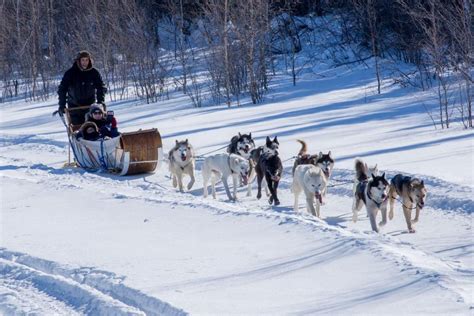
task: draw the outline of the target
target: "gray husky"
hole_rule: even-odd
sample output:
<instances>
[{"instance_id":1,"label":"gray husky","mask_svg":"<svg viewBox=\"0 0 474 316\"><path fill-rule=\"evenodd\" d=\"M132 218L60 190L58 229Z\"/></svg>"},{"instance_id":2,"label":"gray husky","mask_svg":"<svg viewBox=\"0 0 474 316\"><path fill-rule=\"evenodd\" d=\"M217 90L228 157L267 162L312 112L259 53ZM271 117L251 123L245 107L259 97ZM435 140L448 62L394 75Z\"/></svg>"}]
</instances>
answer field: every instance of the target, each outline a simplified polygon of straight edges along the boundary
<instances>
[{"instance_id":1,"label":"gray husky","mask_svg":"<svg viewBox=\"0 0 474 316\"><path fill-rule=\"evenodd\" d=\"M382 220L379 224L379 226L385 225L387 221L388 192L389 184L385 177L385 172L381 176L371 175L367 174L368 170L367 165L359 159L355 160L356 180L357 184L354 191L353 204L352 208L353 212L353 221L357 222L358 213L364 204L366 206L368 215L370 220L371 227L373 231L380 232L376 222L376 217L379 210L382 212Z\"/></svg>"},{"instance_id":2,"label":"gray husky","mask_svg":"<svg viewBox=\"0 0 474 316\"><path fill-rule=\"evenodd\" d=\"M420 210L424 207L427 191L424 185L424 181L417 178L413 178L408 176L404 176L401 174L397 174L391 181L389 193L390 205L389 219L392 220L394 215L393 211L394 207L394 202L397 196L402 197L402 206L408 229L410 233L414 233L415 229L411 226L419 220ZM411 218L412 208L416 208L416 214L413 220ZM416 207L413 207L414 203Z\"/></svg>"},{"instance_id":3,"label":"gray husky","mask_svg":"<svg viewBox=\"0 0 474 316\"><path fill-rule=\"evenodd\" d=\"M173 187L179 186L179 190L183 193L183 175L188 175L191 179L187 186L187 189L190 190L195 182L195 158L194 151L192 146L187 139L184 141L180 141L176 140L175 146L170 150L168 155L169 163L169 170L172 175Z\"/></svg>"}]
</instances>

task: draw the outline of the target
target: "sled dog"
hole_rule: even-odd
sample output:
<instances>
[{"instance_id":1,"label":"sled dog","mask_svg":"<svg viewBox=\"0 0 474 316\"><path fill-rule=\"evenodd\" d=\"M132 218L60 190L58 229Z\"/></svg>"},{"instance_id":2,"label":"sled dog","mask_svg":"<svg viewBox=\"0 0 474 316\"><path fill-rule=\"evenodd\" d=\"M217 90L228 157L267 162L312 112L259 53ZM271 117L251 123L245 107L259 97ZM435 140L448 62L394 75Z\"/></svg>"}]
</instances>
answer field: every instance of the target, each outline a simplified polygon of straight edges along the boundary
<instances>
[{"instance_id":1,"label":"sled dog","mask_svg":"<svg viewBox=\"0 0 474 316\"><path fill-rule=\"evenodd\" d=\"M279 205L280 203L277 194L277 189L282 175L283 169L282 163L280 157L277 155L271 155L271 156L263 154L260 157L255 169L256 169L257 179L258 188L257 199L261 199L261 194L262 182L264 178L270 192L269 204Z\"/></svg>"},{"instance_id":2,"label":"sled dog","mask_svg":"<svg viewBox=\"0 0 474 316\"><path fill-rule=\"evenodd\" d=\"M187 186L187 189L190 190L195 182L195 159L194 150L192 146L187 139L184 141L180 141L176 140L175 146L170 150L168 155L169 163L169 170L172 176L173 186L175 189L178 185L180 191L183 192L183 175L187 174L190 178L190 181Z\"/></svg>"},{"instance_id":3,"label":"sled dog","mask_svg":"<svg viewBox=\"0 0 474 316\"><path fill-rule=\"evenodd\" d=\"M424 184L424 181L417 178L413 178L408 176L403 176L402 174L398 174L391 180L389 193L390 205L389 219L392 220L394 215L393 211L394 207L394 202L397 196L400 196L402 200L402 206L408 229L410 233L416 232L412 225L417 222L419 219L420 210L424 207L427 190ZM415 218L412 221L411 216L412 208L416 208Z\"/></svg>"},{"instance_id":4,"label":"sled dog","mask_svg":"<svg viewBox=\"0 0 474 316\"><path fill-rule=\"evenodd\" d=\"M379 226L385 225L387 221L387 215L388 193L389 184L385 177L385 172L381 176L371 175L369 178L367 165L361 159L356 159L355 163L356 177L357 184L354 191L352 211L353 211L353 221L357 222L358 213L364 204L367 210L372 230L378 232L380 232L376 222L376 217L379 210L382 212L382 220L379 224Z\"/></svg>"},{"instance_id":5,"label":"sled dog","mask_svg":"<svg viewBox=\"0 0 474 316\"><path fill-rule=\"evenodd\" d=\"M240 177L246 185L248 180L249 164L248 160L238 155L224 153L210 156L204 160L202 169L203 181L203 194L206 198L208 194L208 184L211 180L212 195L215 200L216 194L215 187L216 181L220 178L223 182L226 193L229 199L235 201L237 198L237 184ZM233 184L233 195L231 195L227 181L229 176L232 176Z\"/></svg>"},{"instance_id":6,"label":"sled dog","mask_svg":"<svg viewBox=\"0 0 474 316\"><path fill-rule=\"evenodd\" d=\"M376 164L373 166L368 166L365 162L364 165L365 170L369 170L365 173L362 173L359 175L356 174L356 177L354 178L353 189L352 191L354 195L356 193L357 187L360 182L367 181L369 176L369 175L373 175L378 176L379 174L378 165ZM367 216L368 218L369 214L367 211Z\"/></svg>"},{"instance_id":7,"label":"sled dog","mask_svg":"<svg viewBox=\"0 0 474 316\"><path fill-rule=\"evenodd\" d=\"M294 211L298 213L298 199L301 192L304 192L306 197L306 204L308 213L309 213L320 218L320 207L323 202L323 192L326 188L328 181L326 175L321 168L310 164L304 164L298 166L295 168L291 190L294 195ZM316 199L316 209L315 206L315 197Z\"/></svg>"},{"instance_id":8,"label":"sled dog","mask_svg":"<svg viewBox=\"0 0 474 316\"><path fill-rule=\"evenodd\" d=\"M301 140L297 140L302 146L296 157L293 167L292 172L294 174L296 167L300 165L310 164L318 167L322 169L326 176L327 180L331 177L332 171L334 167L335 162L330 150L326 155L321 152L318 154L307 154L307 145L305 141ZM327 186L322 193L323 197L326 197Z\"/></svg>"},{"instance_id":9,"label":"sled dog","mask_svg":"<svg viewBox=\"0 0 474 316\"><path fill-rule=\"evenodd\" d=\"M232 154L237 154L247 159L251 158L250 157L250 152L255 148L255 144L253 139L252 138L252 133L246 134L242 134L239 132L237 136L232 137L231 141L227 148L227 153Z\"/></svg>"},{"instance_id":10,"label":"sled dog","mask_svg":"<svg viewBox=\"0 0 474 316\"><path fill-rule=\"evenodd\" d=\"M274 156L278 156L279 144L277 136L272 140L267 135L265 145L257 147L250 152L249 162L250 164L250 169L248 185L247 196L251 196L251 185L257 174L256 171L256 167L262 156L264 156L268 158ZM269 196L269 192L267 187L264 183L265 190L268 197ZM265 178L262 179L265 180Z\"/></svg>"}]
</instances>

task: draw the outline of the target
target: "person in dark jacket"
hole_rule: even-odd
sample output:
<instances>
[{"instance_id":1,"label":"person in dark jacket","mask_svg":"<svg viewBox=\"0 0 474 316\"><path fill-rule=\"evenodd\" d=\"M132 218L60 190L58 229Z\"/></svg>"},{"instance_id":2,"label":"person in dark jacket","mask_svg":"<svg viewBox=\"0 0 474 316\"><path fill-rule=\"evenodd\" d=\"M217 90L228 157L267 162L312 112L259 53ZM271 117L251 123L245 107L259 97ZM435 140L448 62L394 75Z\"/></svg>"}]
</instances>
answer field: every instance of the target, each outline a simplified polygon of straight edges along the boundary
<instances>
[{"instance_id":1,"label":"person in dark jacket","mask_svg":"<svg viewBox=\"0 0 474 316\"><path fill-rule=\"evenodd\" d=\"M117 121L114 116L113 111L109 111L105 114L102 104L93 104L90 108L89 112L85 116L85 122L93 122L98 128L99 133L101 138L110 137L112 138L121 135L118 131L117 125Z\"/></svg>"},{"instance_id":2,"label":"person in dark jacket","mask_svg":"<svg viewBox=\"0 0 474 316\"><path fill-rule=\"evenodd\" d=\"M93 67L93 61L90 53L86 51L81 51L78 54L71 68L66 71L58 88L59 105L58 112L63 113L67 105L69 109L81 106L88 106L96 102L104 104L105 94L107 90L100 74L98 70ZM76 110L70 112L71 119L71 123L75 125L84 123L84 115L89 111L86 109L84 110Z\"/></svg>"}]
</instances>

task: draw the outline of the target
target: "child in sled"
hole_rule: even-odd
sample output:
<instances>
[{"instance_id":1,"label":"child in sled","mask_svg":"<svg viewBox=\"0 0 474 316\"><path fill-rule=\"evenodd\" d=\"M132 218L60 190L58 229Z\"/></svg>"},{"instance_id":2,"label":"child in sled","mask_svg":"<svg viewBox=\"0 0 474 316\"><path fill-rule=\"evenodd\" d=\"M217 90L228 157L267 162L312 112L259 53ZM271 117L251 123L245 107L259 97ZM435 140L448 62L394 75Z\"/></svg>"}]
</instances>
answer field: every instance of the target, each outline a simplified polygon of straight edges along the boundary
<instances>
[{"instance_id":1,"label":"child in sled","mask_svg":"<svg viewBox=\"0 0 474 316\"><path fill-rule=\"evenodd\" d=\"M76 138L78 139L82 138L85 140L92 141L96 141L100 139L101 137L99 131L99 130L96 124L92 122L85 122L80 128L76 134Z\"/></svg>"},{"instance_id":2,"label":"child in sled","mask_svg":"<svg viewBox=\"0 0 474 316\"><path fill-rule=\"evenodd\" d=\"M115 119L113 111L108 111L105 114L102 104L93 104L90 108L89 112L85 116L85 122L91 122L95 123L98 129L101 138L106 138L108 137L113 138L119 136L120 134L117 127L117 120Z\"/></svg>"}]
</instances>

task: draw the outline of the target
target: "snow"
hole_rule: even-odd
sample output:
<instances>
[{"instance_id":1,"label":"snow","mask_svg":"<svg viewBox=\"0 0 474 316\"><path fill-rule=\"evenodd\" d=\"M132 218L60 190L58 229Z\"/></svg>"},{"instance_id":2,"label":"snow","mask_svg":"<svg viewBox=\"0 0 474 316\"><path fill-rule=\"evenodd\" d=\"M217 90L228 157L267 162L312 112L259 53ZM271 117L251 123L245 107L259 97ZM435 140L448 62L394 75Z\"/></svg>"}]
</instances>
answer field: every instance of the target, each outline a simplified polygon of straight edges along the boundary
<instances>
[{"instance_id":1,"label":"snow","mask_svg":"<svg viewBox=\"0 0 474 316\"><path fill-rule=\"evenodd\" d=\"M285 173L279 189L280 207L270 207L266 198L245 197L245 188L239 189L239 200L234 203L227 201L222 185L218 184L218 199L202 198L201 162L197 164L197 181L189 193L179 193L173 188L165 165L152 174L125 177L61 168L67 157L67 140L62 123L50 115L56 108L54 99L43 102L13 102L0 105L0 175L1 179L0 290L0 312L7 314L164 314L168 315L205 314L273 315L278 314L472 314L474 303L473 210L473 130L464 130L459 122L448 130L435 130L421 103L436 109L436 103L429 91L423 93L384 83L381 96L374 94L375 81L372 69L340 67L317 77L305 74L294 88L286 77L275 79L265 104L252 105L244 101L240 108L223 106L192 108L187 97L177 93L168 101L147 105L133 101L109 103L118 118L120 131L157 127L162 135L165 153L171 148L175 140L188 138L200 155L223 148L234 134L251 132L259 145L268 136L278 136ZM379 233L372 233L363 209L356 224L351 221L351 193L354 157L360 157L391 177L398 173L419 176L428 186L427 207L422 210L415 234L408 234L400 204L396 203L395 216ZM337 161L326 203L321 209L322 219L316 219L306 213L302 201L298 213L292 212L293 197L290 191L292 158L300 150L296 139L305 139L312 153L331 150Z\"/></svg>"}]
</instances>

